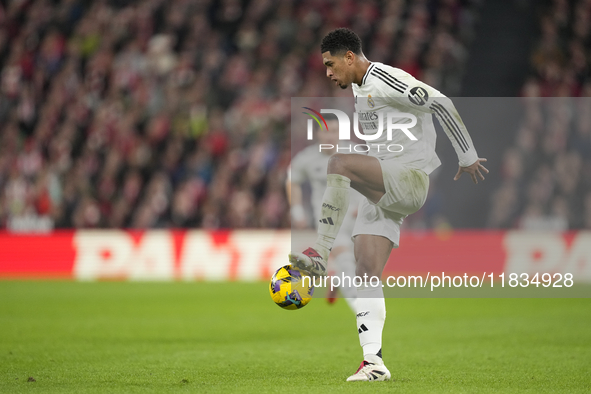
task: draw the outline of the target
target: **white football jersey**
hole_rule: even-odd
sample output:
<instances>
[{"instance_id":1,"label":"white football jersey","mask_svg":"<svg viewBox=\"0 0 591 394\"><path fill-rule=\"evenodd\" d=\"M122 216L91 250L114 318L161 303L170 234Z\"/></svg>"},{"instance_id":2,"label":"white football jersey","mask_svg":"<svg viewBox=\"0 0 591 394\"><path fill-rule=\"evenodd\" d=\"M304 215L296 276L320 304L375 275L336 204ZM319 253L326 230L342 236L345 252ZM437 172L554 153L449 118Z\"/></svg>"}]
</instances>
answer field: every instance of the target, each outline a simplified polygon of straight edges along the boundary
<instances>
[{"instance_id":1,"label":"white football jersey","mask_svg":"<svg viewBox=\"0 0 591 394\"><path fill-rule=\"evenodd\" d=\"M372 149L367 153L381 159L398 158L400 162L413 168L420 169L429 174L442 163L435 152L436 133L431 114L435 115L449 138L458 156L460 166L468 166L477 161L478 156L465 126L451 100L432 87L416 79L405 71L377 62L371 62L361 84L352 83L352 88L355 98L355 107L363 134L370 136L378 134L378 130L382 131L382 135L374 140L364 142ZM417 140L413 140L399 128L394 129L389 140L386 128L388 112L392 118L391 123L400 124L411 124L412 119L403 115L412 113L416 118L416 125L406 128ZM390 151L386 148L391 145Z\"/></svg>"}]
</instances>

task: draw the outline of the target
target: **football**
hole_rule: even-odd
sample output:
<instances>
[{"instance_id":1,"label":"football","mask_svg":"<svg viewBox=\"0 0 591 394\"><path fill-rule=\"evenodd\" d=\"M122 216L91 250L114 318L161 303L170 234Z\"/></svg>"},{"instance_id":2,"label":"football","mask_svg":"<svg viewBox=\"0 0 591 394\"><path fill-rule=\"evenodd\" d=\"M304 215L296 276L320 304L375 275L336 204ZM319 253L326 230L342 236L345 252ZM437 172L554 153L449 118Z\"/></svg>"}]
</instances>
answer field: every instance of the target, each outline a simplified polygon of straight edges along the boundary
<instances>
[{"instance_id":1,"label":"football","mask_svg":"<svg viewBox=\"0 0 591 394\"><path fill-rule=\"evenodd\" d=\"M272 300L281 308L289 310L294 310L302 308L309 303L312 298L314 288L310 277L301 273L301 272L290 265L285 265L277 270L272 277L270 282L269 289Z\"/></svg>"}]
</instances>

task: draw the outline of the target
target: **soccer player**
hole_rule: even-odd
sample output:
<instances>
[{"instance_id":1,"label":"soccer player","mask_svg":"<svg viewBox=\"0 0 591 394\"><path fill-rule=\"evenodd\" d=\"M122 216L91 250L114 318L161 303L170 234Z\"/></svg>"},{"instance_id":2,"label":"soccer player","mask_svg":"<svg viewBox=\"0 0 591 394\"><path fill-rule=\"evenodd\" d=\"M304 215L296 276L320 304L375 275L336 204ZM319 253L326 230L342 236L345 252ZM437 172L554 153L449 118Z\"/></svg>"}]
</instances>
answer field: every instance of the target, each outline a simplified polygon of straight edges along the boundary
<instances>
[{"instance_id":1,"label":"soccer player","mask_svg":"<svg viewBox=\"0 0 591 394\"><path fill-rule=\"evenodd\" d=\"M335 153L328 162L327 185L322 201L321 217L330 217L333 224L319 223L317 239L314 245L301 253L290 253L290 262L295 266L314 275L326 275L326 261L347 211L350 186L363 195L353 233L357 275L380 278L391 251L399 246L400 226L404 218L420 209L426 199L429 183L429 174L441 164L435 152L436 134L431 114L436 116L453 146L459 159L459 168L453 180L457 180L466 172L476 184L488 170L481 164L487 160L478 156L469 134L451 100L435 89L419 81L406 72L378 62L371 62L363 55L360 38L350 29L340 28L329 32L321 41L321 51L328 77L344 90L351 84L355 100L355 107L364 134L376 135L378 131L385 131L372 142L369 155ZM357 289L356 311L358 332L364 358L358 370L347 381L389 380L391 376L382 359L382 332L386 315L384 296L381 281L375 288L369 280ZM410 124L405 132L396 129L389 138L384 129L391 114L393 123ZM391 144L401 145L403 149L384 149ZM416 117L416 124L408 123L412 119L409 115Z\"/></svg>"},{"instance_id":2,"label":"soccer player","mask_svg":"<svg viewBox=\"0 0 591 394\"><path fill-rule=\"evenodd\" d=\"M311 200L314 211L312 216L317 226L322 220L320 209L324 192L326 187L327 169L330 157L335 153L338 140L338 122L334 120L327 120L327 128L321 128L317 134L319 138L319 143L327 146L332 145L333 149L323 149L319 151L318 145L311 145L299 152L293 159L289 169L286 187L291 206L291 215L294 228L302 229L308 227L308 218L303 206L302 185L307 181L311 186ZM333 265L333 275L341 277L355 277L355 259L353 253L353 243L351 238L359 201L362 195L351 189L350 194L349 209L334 243L329 264ZM355 312L354 301L357 293L354 287L346 285L340 288L341 292L351 309ZM336 289L330 289L328 296L329 302L334 302L336 294Z\"/></svg>"}]
</instances>

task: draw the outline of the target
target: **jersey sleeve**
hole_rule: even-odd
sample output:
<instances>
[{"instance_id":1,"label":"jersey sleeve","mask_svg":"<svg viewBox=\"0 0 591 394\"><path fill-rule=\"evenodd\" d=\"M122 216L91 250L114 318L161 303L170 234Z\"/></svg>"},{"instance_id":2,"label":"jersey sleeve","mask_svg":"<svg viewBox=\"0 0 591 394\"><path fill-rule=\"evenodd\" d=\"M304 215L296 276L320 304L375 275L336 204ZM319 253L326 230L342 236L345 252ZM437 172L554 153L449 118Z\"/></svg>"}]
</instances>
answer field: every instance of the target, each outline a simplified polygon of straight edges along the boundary
<instances>
[{"instance_id":1,"label":"jersey sleeve","mask_svg":"<svg viewBox=\"0 0 591 394\"><path fill-rule=\"evenodd\" d=\"M465 167L470 166L478 160L478 156L470 136L460 116L451 99L450 99L432 87L416 79L409 74L405 73L404 77L398 76L398 78L386 71L382 70L382 80L388 82L397 89L387 89L385 82L383 87L384 97L390 104L399 108L407 108L414 111L434 114L438 120L450 141L458 157L460 166Z\"/></svg>"},{"instance_id":2,"label":"jersey sleeve","mask_svg":"<svg viewBox=\"0 0 591 394\"><path fill-rule=\"evenodd\" d=\"M444 96L435 98L429 106L430 111L436 116L443 129L450 140L458 157L460 166L467 167L473 164L478 160L478 156L470 136L460 116L451 99Z\"/></svg>"}]
</instances>

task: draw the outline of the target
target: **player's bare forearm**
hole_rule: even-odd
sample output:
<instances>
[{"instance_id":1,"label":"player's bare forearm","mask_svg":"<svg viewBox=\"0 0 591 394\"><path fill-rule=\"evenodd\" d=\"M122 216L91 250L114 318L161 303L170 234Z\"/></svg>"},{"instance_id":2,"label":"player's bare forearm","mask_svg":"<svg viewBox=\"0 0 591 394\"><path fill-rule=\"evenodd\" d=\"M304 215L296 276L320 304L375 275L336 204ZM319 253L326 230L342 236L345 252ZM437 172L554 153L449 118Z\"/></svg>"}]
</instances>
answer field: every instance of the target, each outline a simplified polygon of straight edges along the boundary
<instances>
[{"instance_id":1,"label":"player's bare forearm","mask_svg":"<svg viewBox=\"0 0 591 394\"><path fill-rule=\"evenodd\" d=\"M303 204L302 203L302 190L300 185L296 183L288 182L288 197L291 206L295 206Z\"/></svg>"},{"instance_id":2,"label":"player's bare forearm","mask_svg":"<svg viewBox=\"0 0 591 394\"><path fill-rule=\"evenodd\" d=\"M292 203L291 198L291 183L288 179L285 184L286 191L286 195L288 200L288 202L290 205L290 207Z\"/></svg>"},{"instance_id":3,"label":"player's bare forearm","mask_svg":"<svg viewBox=\"0 0 591 394\"><path fill-rule=\"evenodd\" d=\"M472 181L476 184L478 184L478 179L484 181L485 178L483 173L489 174L489 170L481 163L488 160L485 158L480 158L475 162L469 166L465 167L460 166L453 180L458 180L464 172L470 174Z\"/></svg>"}]
</instances>

